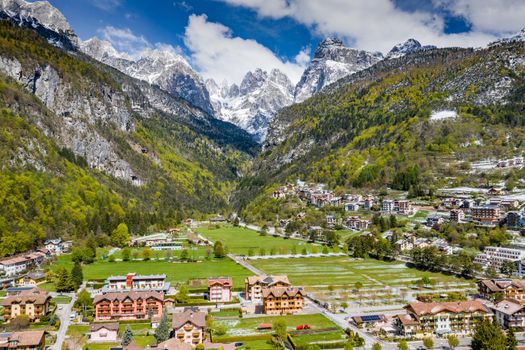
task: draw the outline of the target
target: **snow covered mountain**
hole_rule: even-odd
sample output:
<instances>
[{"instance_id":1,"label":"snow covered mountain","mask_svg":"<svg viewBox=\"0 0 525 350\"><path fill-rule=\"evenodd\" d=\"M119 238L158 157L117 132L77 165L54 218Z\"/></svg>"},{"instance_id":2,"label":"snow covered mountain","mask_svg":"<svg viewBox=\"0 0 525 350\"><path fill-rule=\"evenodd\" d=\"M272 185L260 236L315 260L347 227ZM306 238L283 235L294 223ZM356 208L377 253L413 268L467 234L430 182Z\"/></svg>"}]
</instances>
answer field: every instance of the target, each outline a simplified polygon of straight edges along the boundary
<instances>
[{"instance_id":1,"label":"snow covered mountain","mask_svg":"<svg viewBox=\"0 0 525 350\"><path fill-rule=\"evenodd\" d=\"M110 42L101 40L97 38L92 38L80 43L80 47L83 52L96 59L115 68L132 77L157 85L164 90L174 95L184 99L213 116L214 111L203 79L191 66L186 60L171 47L159 47L152 49L147 49L141 52L138 58L133 58L126 54L117 51Z\"/></svg>"},{"instance_id":2,"label":"snow covered mountain","mask_svg":"<svg viewBox=\"0 0 525 350\"><path fill-rule=\"evenodd\" d=\"M255 136L256 140L260 142L265 139L268 125L275 115L284 107L293 103L293 93L294 87L289 78L282 72L277 69L273 69L270 73L257 68L254 72L248 72L243 79L239 87L235 84L229 85L223 82L220 86L210 78L206 83L215 112L215 115L219 118L231 122L244 129Z\"/></svg>"},{"instance_id":3,"label":"snow covered mountain","mask_svg":"<svg viewBox=\"0 0 525 350\"><path fill-rule=\"evenodd\" d=\"M294 98L294 102L301 102L305 100L321 90L326 86L346 76L369 67L384 58L381 53L373 53L361 50L345 47L340 39L328 38L319 44L315 52L314 58L309 66L305 71L295 89Z\"/></svg>"},{"instance_id":4,"label":"snow covered mountain","mask_svg":"<svg viewBox=\"0 0 525 350\"><path fill-rule=\"evenodd\" d=\"M509 37L503 38L494 42L490 43L489 46L491 46L506 43L518 42L520 41L525 42L525 28L522 29L522 30Z\"/></svg>"},{"instance_id":5,"label":"snow covered mountain","mask_svg":"<svg viewBox=\"0 0 525 350\"><path fill-rule=\"evenodd\" d=\"M422 46L419 41L411 38L403 43L398 44L391 49L385 58L388 59L393 59L417 52L428 50L437 48L436 46L430 45Z\"/></svg>"},{"instance_id":6,"label":"snow covered mountain","mask_svg":"<svg viewBox=\"0 0 525 350\"><path fill-rule=\"evenodd\" d=\"M12 23L35 30L42 36L54 45L68 50L72 50L78 47L79 40L64 15L47 1L41 1L29 2L22 0L0 0L0 19L9 19Z\"/></svg>"}]
</instances>

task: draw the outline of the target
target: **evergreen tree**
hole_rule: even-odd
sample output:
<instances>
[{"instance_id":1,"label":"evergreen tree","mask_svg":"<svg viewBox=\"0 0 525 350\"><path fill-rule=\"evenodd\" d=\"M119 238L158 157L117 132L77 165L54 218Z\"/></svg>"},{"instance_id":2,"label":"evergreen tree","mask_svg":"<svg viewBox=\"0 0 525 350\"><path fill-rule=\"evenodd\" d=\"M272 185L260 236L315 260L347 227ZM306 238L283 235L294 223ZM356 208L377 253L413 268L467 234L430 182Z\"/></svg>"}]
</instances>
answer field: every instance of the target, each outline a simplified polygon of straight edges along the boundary
<instances>
[{"instance_id":1,"label":"evergreen tree","mask_svg":"<svg viewBox=\"0 0 525 350\"><path fill-rule=\"evenodd\" d=\"M156 328L155 333L155 337L158 343L162 342L168 339L170 335L170 331L171 331L166 312L164 312L158 327Z\"/></svg>"},{"instance_id":2,"label":"evergreen tree","mask_svg":"<svg viewBox=\"0 0 525 350\"><path fill-rule=\"evenodd\" d=\"M478 325L476 329L472 338L471 345L472 350L506 350L506 338L503 332L499 326L495 323L490 320L482 319Z\"/></svg>"},{"instance_id":3,"label":"evergreen tree","mask_svg":"<svg viewBox=\"0 0 525 350\"><path fill-rule=\"evenodd\" d=\"M83 273L81 264L79 262L75 262L73 267L71 271L71 275L73 283L74 283L75 289L77 289L82 285L83 281Z\"/></svg>"},{"instance_id":4,"label":"evergreen tree","mask_svg":"<svg viewBox=\"0 0 525 350\"><path fill-rule=\"evenodd\" d=\"M121 344L124 346L126 346L130 344L133 340L133 333L131 329L128 324L128 326L126 326L122 339Z\"/></svg>"},{"instance_id":5,"label":"evergreen tree","mask_svg":"<svg viewBox=\"0 0 525 350\"><path fill-rule=\"evenodd\" d=\"M507 350L515 350L518 344L515 334L512 328L512 327L508 329L506 340L506 346Z\"/></svg>"},{"instance_id":6,"label":"evergreen tree","mask_svg":"<svg viewBox=\"0 0 525 350\"><path fill-rule=\"evenodd\" d=\"M226 252L224 248L223 243L220 241L216 241L214 245L214 251L213 251L215 259L216 258L223 258L226 256Z\"/></svg>"},{"instance_id":7,"label":"evergreen tree","mask_svg":"<svg viewBox=\"0 0 525 350\"><path fill-rule=\"evenodd\" d=\"M55 276L55 285L57 292L69 292L73 290L74 288L74 284L70 273L66 268L62 266L57 269Z\"/></svg>"}]
</instances>

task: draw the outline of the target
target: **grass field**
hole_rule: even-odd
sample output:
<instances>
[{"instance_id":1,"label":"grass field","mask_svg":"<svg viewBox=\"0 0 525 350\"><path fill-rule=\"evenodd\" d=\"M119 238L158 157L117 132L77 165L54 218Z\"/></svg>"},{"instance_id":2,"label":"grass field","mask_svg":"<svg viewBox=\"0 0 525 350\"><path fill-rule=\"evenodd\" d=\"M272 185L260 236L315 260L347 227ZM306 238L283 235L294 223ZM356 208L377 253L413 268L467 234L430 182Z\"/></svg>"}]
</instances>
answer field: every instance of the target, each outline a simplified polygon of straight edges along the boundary
<instances>
[{"instance_id":1,"label":"grass field","mask_svg":"<svg viewBox=\"0 0 525 350\"><path fill-rule=\"evenodd\" d=\"M261 331L257 330L257 326L262 323L272 323L279 319L284 319L288 326L288 330L291 331L295 330L295 326L308 324L314 329L333 328L338 326L321 314L310 314L308 315L269 316L252 318L242 318L231 320L216 320L214 324L223 326L227 329L227 333L222 337L217 337L219 342L221 338L267 334L273 333L269 330ZM343 333L341 329L341 334Z\"/></svg>"},{"instance_id":2,"label":"grass field","mask_svg":"<svg viewBox=\"0 0 525 350\"><path fill-rule=\"evenodd\" d=\"M309 253L313 250L321 251L319 246L313 248L313 245L300 240L292 239L287 239L280 237L274 237L270 235L261 236L256 231L240 227L227 226L223 226L219 228L199 228L195 230L205 237L214 242L218 240L222 241L227 247L229 252L241 255L248 255L250 248L256 256L262 247L267 255L273 250L277 254L290 254L294 246L298 255L305 247Z\"/></svg>"},{"instance_id":3,"label":"grass field","mask_svg":"<svg viewBox=\"0 0 525 350\"><path fill-rule=\"evenodd\" d=\"M168 281L176 283L184 283L191 279L201 279L209 277L226 276L232 277L234 282L234 287L243 287L246 276L253 275L250 271L239 265L229 259L225 258L220 260L214 260L199 262L184 263L161 261L155 261L107 262L97 261L92 264L82 266L83 270L84 280L103 280L112 275L124 275L130 272L134 272L138 274L166 274ZM58 257L57 261L53 266L55 269L60 266L64 266L70 270L73 266L70 255L63 255Z\"/></svg>"},{"instance_id":4,"label":"grass field","mask_svg":"<svg viewBox=\"0 0 525 350\"><path fill-rule=\"evenodd\" d=\"M397 286L405 286L425 276L435 279L438 283L455 283L468 281L456 277L439 273L426 272L411 268L400 262L387 262L370 259L360 260L343 257L331 257L329 258L272 259L268 260L252 260L251 264L269 274L287 274L292 284L308 286L331 285L352 285L359 281L366 287ZM318 276L323 276L322 280Z\"/></svg>"}]
</instances>

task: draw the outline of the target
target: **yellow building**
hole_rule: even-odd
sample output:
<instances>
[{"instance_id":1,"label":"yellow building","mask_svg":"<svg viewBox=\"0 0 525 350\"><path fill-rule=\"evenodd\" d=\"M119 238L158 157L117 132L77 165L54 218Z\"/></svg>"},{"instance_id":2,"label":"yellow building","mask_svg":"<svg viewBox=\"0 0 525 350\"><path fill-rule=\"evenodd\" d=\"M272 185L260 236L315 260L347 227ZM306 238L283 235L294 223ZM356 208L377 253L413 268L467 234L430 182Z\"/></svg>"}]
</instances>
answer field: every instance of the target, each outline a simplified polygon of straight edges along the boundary
<instances>
[{"instance_id":1,"label":"yellow building","mask_svg":"<svg viewBox=\"0 0 525 350\"><path fill-rule=\"evenodd\" d=\"M4 308L4 318L7 323L12 319L20 315L27 315L31 321L40 321L41 317L50 311L50 304L51 296L46 292L36 289L31 289L33 290L23 292L19 294L6 297L1 303Z\"/></svg>"},{"instance_id":2,"label":"yellow building","mask_svg":"<svg viewBox=\"0 0 525 350\"><path fill-rule=\"evenodd\" d=\"M263 290L268 288L279 287L289 287L290 283L287 276L251 276L245 279L245 299L252 301L262 301L263 297Z\"/></svg>"},{"instance_id":3,"label":"yellow building","mask_svg":"<svg viewBox=\"0 0 525 350\"><path fill-rule=\"evenodd\" d=\"M302 288L292 287L273 287L271 288L264 289L263 294L263 310L265 314L277 315L294 314L302 311L304 304L304 297L306 294Z\"/></svg>"}]
</instances>

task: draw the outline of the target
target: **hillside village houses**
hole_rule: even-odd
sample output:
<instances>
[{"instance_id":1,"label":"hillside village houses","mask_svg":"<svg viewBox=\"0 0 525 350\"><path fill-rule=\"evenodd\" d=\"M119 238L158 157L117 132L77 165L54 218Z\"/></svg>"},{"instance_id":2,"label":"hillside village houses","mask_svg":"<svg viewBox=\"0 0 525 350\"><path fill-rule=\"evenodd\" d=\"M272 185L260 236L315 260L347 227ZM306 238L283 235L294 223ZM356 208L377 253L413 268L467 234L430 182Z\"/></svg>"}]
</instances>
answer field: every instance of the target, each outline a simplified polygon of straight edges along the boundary
<instances>
[{"instance_id":1,"label":"hillside village houses","mask_svg":"<svg viewBox=\"0 0 525 350\"><path fill-rule=\"evenodd\" d=\"M47 292L36 289L30 289L32 290L25 291L15 295L8 295L0 304L4 309L4 320L8 322L20 315L24 315L28 316L30 321L37 322L44 316L50 312L50 306L51 296Z\"/></svg>"},{"instance_id":2,"label":"hillside village houses","mask_svg":"<svg viewBox=\"0 0 525 350\"><path fill-rule=\"evenodd\" d=\"M499 298L503 298L515 300L522 303L525 303L525 281L518 279L500 278L495 279L488 279L480 280L477 285L480 296L486 299L491 300L495 300Z\"/></svg>"}]
</instances>

